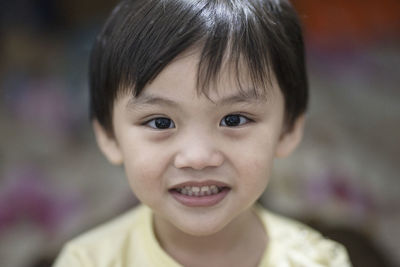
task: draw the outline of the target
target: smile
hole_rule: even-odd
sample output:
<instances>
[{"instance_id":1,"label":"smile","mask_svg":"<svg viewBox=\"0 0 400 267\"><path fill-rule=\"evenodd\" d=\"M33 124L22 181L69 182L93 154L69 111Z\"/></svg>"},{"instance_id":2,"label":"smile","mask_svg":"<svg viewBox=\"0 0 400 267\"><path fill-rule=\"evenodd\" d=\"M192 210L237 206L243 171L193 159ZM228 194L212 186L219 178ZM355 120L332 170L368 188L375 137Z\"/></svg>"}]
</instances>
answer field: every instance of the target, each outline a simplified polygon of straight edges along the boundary
<instances>
[{"instance_id":1,"label":"smile","mask_svg":"<svg viewBox=\"0 0 400 267\"><path fill-rule=\"evenodd\" d=\"M230 191L230 187L223 183L216 182L196 183L191 182L179 185L169 190L170 194L180 203L186 206L193 207L204 207L211 206L215 205L224 199Z\"/></svg>"},{"instance_id":2,"label":"smile","mask_svg":"<svg viewBox=\"0 0 400 267\"><path fill-rule=\"evenodd\" d=\"M223 190L223 187L219 187L215 185L210 185L212 186L204 186L200 187L194 186L186 186L182 188L180 188L174 189L181 194L189 196L204 196L213 195L217 194Z\"/></svg>"}]
</instances>

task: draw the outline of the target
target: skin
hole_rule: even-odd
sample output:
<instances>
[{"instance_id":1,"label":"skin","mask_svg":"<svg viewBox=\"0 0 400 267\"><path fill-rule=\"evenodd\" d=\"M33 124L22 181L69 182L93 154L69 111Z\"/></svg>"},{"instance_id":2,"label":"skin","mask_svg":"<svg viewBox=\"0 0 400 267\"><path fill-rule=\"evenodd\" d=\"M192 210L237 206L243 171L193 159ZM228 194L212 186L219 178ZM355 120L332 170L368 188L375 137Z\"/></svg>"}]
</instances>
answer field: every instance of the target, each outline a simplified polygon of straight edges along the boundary
<instances>
[{"instance_id":1,"label":"skin","mask_svg":"<svg viewBox=\"0 0 400 267\"><path fill-rule=\"evenodd\" d=\"M252 211L251 207L264 191L268 183L274 157L284 157L290 154L301 140L303 129L303 116L297 120L291 132L284 132L284 99L278 86L274 80L265 97L256 97L249 92L245 97L239 94L239 89L228 67L221 74L215 88L210 88L208 95L198 94L196 88L198 52L191 52L180 57L169 65L148 85L140 96L134 99L129 95L122 95L115 100L113 112L113 135L110 135L94 120L94 128L99 146L107 158L114 164L123 164L131 187L138 199L154 211L154 228L158 239L164 250L184 266L257 266L267 245L268 238L260 221ZM212 207L187 207L175 200L167 190L175 185L189 181L204 181L206 180L220 181L229 185L230 191L222 201ZM154 119L162 117L168 119L168 129L158 129ZM233 114L240 122L234 126L226 124L225 118ZM249 79L243 74L243 88L252 88Z\"/></svg>"}]
</instances>

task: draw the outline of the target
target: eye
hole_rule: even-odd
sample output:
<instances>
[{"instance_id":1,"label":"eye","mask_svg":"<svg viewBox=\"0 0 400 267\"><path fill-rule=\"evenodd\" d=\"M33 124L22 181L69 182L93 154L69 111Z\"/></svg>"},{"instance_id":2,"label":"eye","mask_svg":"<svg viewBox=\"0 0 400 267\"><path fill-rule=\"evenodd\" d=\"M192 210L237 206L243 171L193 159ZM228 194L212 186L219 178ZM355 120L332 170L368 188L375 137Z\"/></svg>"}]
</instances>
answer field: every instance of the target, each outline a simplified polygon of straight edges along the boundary
<instances>
[{"instance_id":1,"label":"eye","mask_svg":"<svg viewBox=\"0 0 400 267\"><path fill-rule=\"evenodd\" d=\"M175 124L174 123L171 119L163 117L158 117L160 118L155 118L143 124L154 129L158 129L161 130L166 129L175 128Z\"/></svg>"},{"instance_id":2,"label":"eye","mask_svg":"<svg viewBox=\"0 0 400 267\"><path fill-rule=\"evenodd\" d=\"M240 126L244 124L249 123L251 120L248 118L242 115L236 114L231 114L226 116L221 120L220 125L220 126L227 127L235 127Z\"/></svg>"}]
</instances>

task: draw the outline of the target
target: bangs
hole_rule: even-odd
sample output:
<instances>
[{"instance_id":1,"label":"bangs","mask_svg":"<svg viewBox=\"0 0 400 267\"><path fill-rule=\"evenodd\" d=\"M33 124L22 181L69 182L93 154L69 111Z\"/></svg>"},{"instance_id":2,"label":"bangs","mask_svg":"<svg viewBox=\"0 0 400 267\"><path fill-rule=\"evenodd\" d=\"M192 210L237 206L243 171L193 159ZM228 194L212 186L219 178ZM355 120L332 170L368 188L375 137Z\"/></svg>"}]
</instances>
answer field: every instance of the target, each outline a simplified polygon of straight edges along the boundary
<instances>
[{"instance_id":1,"label":"bangs","mask_svg":"<svg viewBox=\"0 0 400 267\"><path fill-rule=\"evenodd\" d=\"M251 12L248 7L240 9L234 6L227 7L223 5L218 12L218 7L212 7L205 12L213 11L207 14L207 19L215 22L207 29L207 33L202 41L203 45L198 68L198 78L197 83L199 91L207 95L210 89L216 87L221 71L227 69L229 74L234 76L239 89L246 94L247 88L242 88L243 78L250 79L255 95L264 95L271 84L271 71L270 49L265 37L262 33L257 21L257 17ZM261 55L258 51L262 51Z\"/></svg>"},{"instance_id":2,"label":"bangs","mask_svg":"<svg viewBox=\"0 0 400 267\"><path fill-rule=\"evenodd\" d=\"M119 94L132 94L138 96L149 82L155 79L160 72L179 55L192 49L200 49L197 82L198 92L207 95L211 87L216 84L223 68L228 67L235 79L240 90L244 91L242 77L245 69L256 95L265 95L271 86L272 74L276 77L277 82L282 90L294 83L304 80L305 70L302 74L298 69L304 68L303 50L301 32L296 15L289 3L285 1L253 0L232 0L228 1L214 0L134 0L127 0L120 3L111 15L99 36L92 52L91 62L90 83L92 103L103 101L102 109L91 108L92 116L104 120L104 124L109 124L111 119L104 113L112 111L113 100L105 103L106 99L116 99ZM286 101L286 110L293 104ZM93 91L102 91L101 95ZM99 112L103 112L102 116L98 116Z\"/></svg>"}]
</instances>

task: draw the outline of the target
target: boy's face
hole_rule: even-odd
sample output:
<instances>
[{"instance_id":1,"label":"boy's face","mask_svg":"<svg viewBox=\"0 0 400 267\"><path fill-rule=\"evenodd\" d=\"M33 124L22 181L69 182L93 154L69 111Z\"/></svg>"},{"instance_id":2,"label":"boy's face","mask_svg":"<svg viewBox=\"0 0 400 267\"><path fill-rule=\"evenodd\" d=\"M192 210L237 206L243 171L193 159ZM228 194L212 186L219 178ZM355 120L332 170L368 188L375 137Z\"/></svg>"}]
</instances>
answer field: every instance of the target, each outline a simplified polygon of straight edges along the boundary
<instances>
[{"instance_id":1,"label":"boy's face","mask_svg":"<svg viewBox=\"0 0 400 267\"><path fill-rule=\"evenodd\" d=\"M131 188L140 201L151 208L155 213L155 219L192 235L209 235L217 232L247 212L264 191L268 182L274 156L285 156L293 150L301 139L302 127L302 119L298 120L292 132L283 134L284 100L279 88L275 82L264 97L255 97L252 93L250 82L241 84L243 88L249 90L249 94L245 97L240 94L234 77L228 72L222 72L216 90L212 87L208 96L198 95L196 89L198 53L192 53L178 59L165 68L145 89L140 96L134 99L128 94L120 97L115 101L113 116L114 137L110 137L95 121L95 132L101 149L112 163L124 165ZM189 196L186 194L196 194L196 185L204 182L211 186L203 188L205 196ZM181 188L183 183L188 183L191 188L183 194L174 189ZM223 191L217 193L211 184L224 186Z\"/></svg>"}]
</instances>

